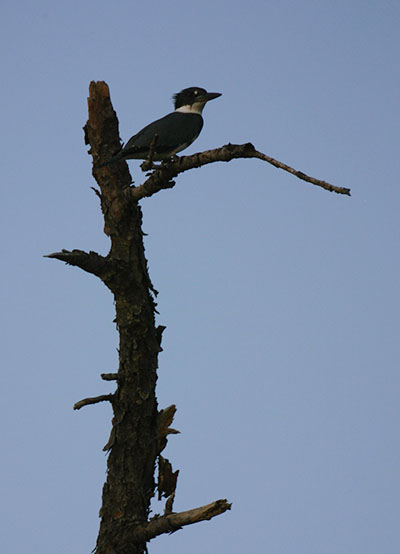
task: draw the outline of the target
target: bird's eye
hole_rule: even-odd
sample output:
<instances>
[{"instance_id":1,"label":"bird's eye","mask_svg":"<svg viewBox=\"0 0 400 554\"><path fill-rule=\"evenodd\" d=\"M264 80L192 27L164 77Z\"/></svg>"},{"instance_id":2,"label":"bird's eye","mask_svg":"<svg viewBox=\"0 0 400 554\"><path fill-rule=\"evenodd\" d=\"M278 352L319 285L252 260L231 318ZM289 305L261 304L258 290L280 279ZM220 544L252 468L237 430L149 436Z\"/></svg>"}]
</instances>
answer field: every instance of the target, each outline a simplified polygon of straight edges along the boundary
<instances>
[{"instance_id":1,"label":"bird's eye","mask_svg":"<svg viewBox=\"0 0 400 554\"><path fill-rule=\"evenodd\" d=\"M195 90L194 93L194 95L198 95L198 90Z\"/></svg>"}]
</instances>

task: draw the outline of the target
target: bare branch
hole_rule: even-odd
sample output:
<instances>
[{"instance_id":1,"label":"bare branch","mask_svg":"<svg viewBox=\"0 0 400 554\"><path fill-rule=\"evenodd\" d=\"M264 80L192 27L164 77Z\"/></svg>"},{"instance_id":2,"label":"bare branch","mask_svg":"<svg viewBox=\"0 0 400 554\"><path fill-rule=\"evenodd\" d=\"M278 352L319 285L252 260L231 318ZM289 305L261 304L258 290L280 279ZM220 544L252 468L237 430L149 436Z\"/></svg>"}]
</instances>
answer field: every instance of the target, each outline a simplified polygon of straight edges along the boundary
<instances>
[{"instance_id":1,"label":"bare branch","mask_svg":"<svg viewBox=\"0 0 400 554\"><path fill-rule=\"evenodd\" d=\"M134 538L135 542L148 541L162 534L174 532L187 525L193 524L201 521L208 520L231 509L231 504L225 499L221 499L204 506L183 512L175 513L170 514L155 518L144 524L138 525L134 531Z\"/></svg>"},{"instance_id":2,"label":"bare branch","mask_svg":"<svg viewBox=\"0 0 400 554\"><path fill-rule=\"evenodd\" d=\"M108 394L106 395L102 395L95 397L91 397L84 399L81 400L75 403L73 407L74 410L78 410L85 406L94 404L106 401L112 402L114 394Z\"/></svg>"},{"instance_id":3,"label":"bare branch","mask_svg":"<svg viewBox=\"0 0 400 554\"><path fill-rule=\"evenodd\" d=\"M154 137L150 146L149 151L147 158L141 165L141 167L143 171L147 171L153 168L153 159L155 151L156 144L158 140L158 136L157 132L154 136Z\"/></svg>"},{"instance_id":4,"label":"bare branch","mask_svg":"<svg viewBox=\"0 0 400 554\"><path fill-rule=\"evenodd\" d=\"M335 186L325 181L318 179L314 178L283 163L269 156L255 150L255 155L249 157L254 157L260 159L269 163L276 167L288 172L300 179L320 187L330 192L336 192L337 194L341 194L350 196L351 194L349 188Z\"/></svg>"},{"instance_id":5,"label":"bare branch","mask_svg":"<svg viewBox=\"0 0 400 554\"><path fill-rule=\"evenodd\" d=\"M116 373L102 373L101 376L102 379L106 381L110 381L117 380L118 374Z\"/></svg>"},{"instance_id":6,"label":"bare branch","mask_svg":"<svg viewBox=\"0 0 400 554\"><path fill-rule=\"evenodd\" d=\"M173 504L175 497L175 490L168 498L165 505L164 514L165 515L171 514L173 510Z\"/></svg>"},{"instance_id":7,"label":"bare branch","mask_svg":"<svg viewBox=\"0 0 400 554\"><path fill-rule=\"evenodd\" d=\"M343 187L338 187L325 181L314 178L256 150L251 143L236 145L230 143L219 148L187 156L180 157L175 161L162 164L160 168L157 168L143 184L130 189L132 197L136 200L151 196L157 192L174 186L173 178L187 170L200 167L215 162L228 162L233 159L246 158L257 158L267 162L274 166L290 173L302 180L306 181L329 191L350 196L350 189Z\"/></svg>"},{"instance_id":8,"label":"bare branch","mask_svg":"<svg viewBox=\"0 0 400 554\"><path fill-rule=\"evenodd\" d=\"M108 267L108 260L104 257L96 253L91 251L88 253L81 250L75 249L71 251L66 250L62 250L45 256L44 257L56 259L66 262L69 265L80 267L80 268L101 278L103 277Z\"/></svg>"}]
</instances>

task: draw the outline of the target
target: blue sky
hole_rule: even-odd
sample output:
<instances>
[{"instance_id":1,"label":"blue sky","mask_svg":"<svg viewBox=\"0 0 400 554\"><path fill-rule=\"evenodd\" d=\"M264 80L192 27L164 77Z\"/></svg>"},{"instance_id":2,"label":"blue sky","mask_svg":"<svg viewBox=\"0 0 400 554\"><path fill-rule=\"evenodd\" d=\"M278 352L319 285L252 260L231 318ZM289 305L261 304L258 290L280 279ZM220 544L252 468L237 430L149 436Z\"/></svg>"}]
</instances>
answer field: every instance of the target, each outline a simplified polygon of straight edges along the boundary
<instances>
[{"instance_id":1,"label":"blue sky","mask_svg":"<svg viewBox=\"0 0 400 554\"><path fill-rule=\"evenodd\" d=\"M171 94L193 84L224 93L205 108L205 129L187 153L233 143L252 141L256 148L318 178L353 189L351 198L327 193L255 159L207 166L180 176L175 188L142 202L150 273L158 291L159 324L167 325L160 362L158 389L160 408L175 402L178 408L175 424L182 434L171 438L165 454L180 471L175 510L184 510L226 497L234 504L229 513L150 543L151 554L260 551L276 554L394 554L398 553L399 481L399 242L398 67L400 6L390 1L226 2L72 2L6 2L3 8L0 38L3 55L1 151L3 155L1 311L3 371L1 489L2 543L7 554L90 552L95 543L106 459L102 449L109 436L111 409L104 404L72 412L75 400L112 391L112 385L101 381L99 373L117 368L117 340L111 295L94 277L42 256L65 247L108 252L98 202L90 187L94 184L81 128L86 123L88 82L103 79L109 84L124 142L145 124L171 111ZM138 162L129 162L136 183L143 181Z\"/></svg>"}]
</instances>

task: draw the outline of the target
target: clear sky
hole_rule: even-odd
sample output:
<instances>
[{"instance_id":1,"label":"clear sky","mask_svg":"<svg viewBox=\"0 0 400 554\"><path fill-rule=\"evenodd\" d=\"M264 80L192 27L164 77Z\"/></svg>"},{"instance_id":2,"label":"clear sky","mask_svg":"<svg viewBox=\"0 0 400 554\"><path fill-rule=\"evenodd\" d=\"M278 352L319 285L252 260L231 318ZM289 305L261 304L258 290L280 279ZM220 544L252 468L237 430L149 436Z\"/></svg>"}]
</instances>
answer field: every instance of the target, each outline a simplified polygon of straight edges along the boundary
<instances>
[{"instance_id":1,"label":"clear sky","mask_svg":"<svg viewBox=\"0 0 400 554\"><path fill-rule=\"evenodd\" d=\"M171 111L171 95L187 86L199 86L224 94L205 108L205 129L187 153L233 143L253 142L258 149L316 177L353 189L351 198L328 193L255 159L215 164L181 175L175 188L143 201L146 248L153 283L160 292L158 322L166 326L160 363L158 389L160 408L175 402L178 408L175 424L182 434L171 438L165 454L180 471L175 510L185 510L225 497L233 503L230 513L151 542L150 554L184 554L264 552L274 554L399 554L399 349L399 93L400 3L391 1L273 1L132 2L124 1L34 2L6 0L2 8L0 41L2 54L2 249L1 294L2 360L0 528L3 553L88 554L95 544L106 461L102 448L109 438L111 410L107 404L72 411L75 400L113 391L112 383L102 382L98 374L117 369L117 340L111 295L95 277L42 256L66 247L108 252L97 198L90 189L94 183L81 129L87 118L88 85L92 79L108 82L124 141L149 122ZM138 162L129 162L136 183L143 181Z\"/></svg>"}]
</instances>

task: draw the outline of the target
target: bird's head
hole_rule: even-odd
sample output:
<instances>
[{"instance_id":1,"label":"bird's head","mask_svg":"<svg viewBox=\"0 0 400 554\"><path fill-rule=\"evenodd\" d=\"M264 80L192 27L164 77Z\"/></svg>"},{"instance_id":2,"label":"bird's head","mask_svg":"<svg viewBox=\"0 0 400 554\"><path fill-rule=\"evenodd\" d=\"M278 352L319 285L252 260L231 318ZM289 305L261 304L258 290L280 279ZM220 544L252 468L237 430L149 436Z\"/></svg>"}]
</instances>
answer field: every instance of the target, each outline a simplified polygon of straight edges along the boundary
<instances>
[{"instance_id":1,"label":"bird's head","mask_svg":"<svg viewBox=\"0 0 400 554\"><path fill-rule=\"evenodd\" d=\"M220 96L221 96L221 93L213 92L208 92L204 89L199 87L191 87L183 90L173 96L175 111L186 113L196 113L201 114L204 107L207 102Z\"/></svg>"}]
</instances>

